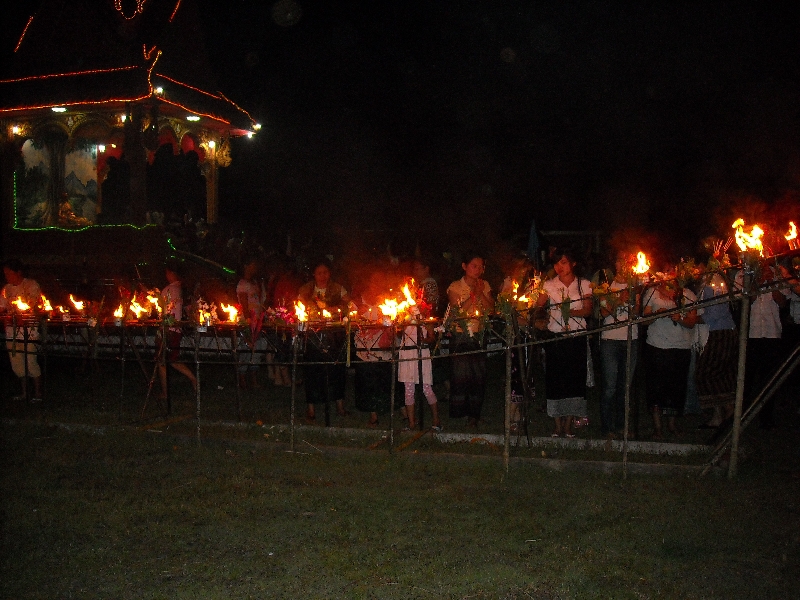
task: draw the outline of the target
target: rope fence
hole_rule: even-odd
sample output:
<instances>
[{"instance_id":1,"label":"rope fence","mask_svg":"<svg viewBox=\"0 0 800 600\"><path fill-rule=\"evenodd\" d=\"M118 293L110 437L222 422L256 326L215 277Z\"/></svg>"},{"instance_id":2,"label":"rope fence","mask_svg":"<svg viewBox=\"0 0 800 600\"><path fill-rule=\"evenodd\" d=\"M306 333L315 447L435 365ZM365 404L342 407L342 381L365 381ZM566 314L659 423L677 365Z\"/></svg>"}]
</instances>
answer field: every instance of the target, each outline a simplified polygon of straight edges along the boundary
<instances>
[{"instance_id":1,"label":"rope fence","mask_svg":"<svg viewBox=\"0 0 800 600\"><path fill-rule=\"evenodd\" d=\"M631 341L633 328L676 314L726 303L741 305L738 377L733 429L720 441L703 473L707 473L730 447L729 477L736 477L738 444L742 430L800 362L800 347L796 348L754 400L743 419L743 393L749 308L752 298L788 287L785 279L755 285L752 270L744 269L743 283L738 286L728 272L720 272L730 284L726 294L649 315L636 314L636 299L661 282L629 286L628 313L632 318L551 337L535 326L535 306L527 310L513 309L505 315L481 316L481 330L470 337L480 348L454 353L451 342L467 333L453 333L457 327L467 331L466 321L475 321L475 317L436 319L414 322L384 324L358 321L337 322L265 323L256 333L250 326L226 323L204 326L189 322L133 321L78 319L66 321L39 316L15 314L6 317L5 340L9 353L38 354L44 364L43 379L46 387L48 357L80 358L88 361L113 360L120 364L120 403L124 394L126 362L134 361L149 382L142 414L143 419L158 368L169 366L169 333L181 333L180 362L193 364L196 381L196 436L201 441L202 388L207 384L201 373L202 365L227 365L237 367L257 364L291 368L290 448L294 452L296 435L295 411L298 398L298 368L305 365L349 366L363 362L359 355L379 354L381 361L391 363L389 437L389 452L394 450L394 414L398 363L419 362L422 383L422 360L438 361L459 356L505 353L503 466L508 470L510 453L512 386L512 351L518 351L527 406L531 401L532 350L570 338L594 336L606 331L627 327L628 348L623 445L623 473L626 478L632 379ZM434 339L429 343L412 343L404 332L407 327L415 328L415 340ZM240 388L236 385L236 417L241 421ZM400 358L400 350L417 350L416 357ZM170 416L172 408L167 385L165 413ZM429 348L431 356L422 357L422 348ZM593 301L597 304L601 298L595 294ZM25 359L25 373L28 377L28 363ZM363 343L373 339L373 346Z\"/></svg>"}]
</instances>

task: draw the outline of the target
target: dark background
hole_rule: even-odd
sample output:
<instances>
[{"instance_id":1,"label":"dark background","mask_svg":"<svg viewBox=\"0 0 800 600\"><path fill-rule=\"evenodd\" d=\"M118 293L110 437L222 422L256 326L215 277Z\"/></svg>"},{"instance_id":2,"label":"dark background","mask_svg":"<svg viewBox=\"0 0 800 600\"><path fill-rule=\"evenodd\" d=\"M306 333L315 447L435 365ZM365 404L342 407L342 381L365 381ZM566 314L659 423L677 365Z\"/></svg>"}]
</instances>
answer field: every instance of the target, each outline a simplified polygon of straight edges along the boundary
<instances>
[{"instance_id":1,"label":"dark background","mask_svg":"<svg viewBox=\"0 0 800 600\"><path fill-rule=\"evenodd\" d=\"M734 215L776 221L791 218L800 180L797 17L793 8L778 8L772 3L684 2L579 2L423 1L395 2L198 0L207 49L222 90L264 125L255 138L235 140L232 165L220 174L221 216L225 222L252 230L269 244L279 245L289 230L298 238L315 235L315 245L362 236L442 243L511 241L524 248L532 218L542 229L645 230L660 244L690 250L703 234L726 234ZM8 39L19 37L15 27L4 27ZM13 13L27 13L24 2Z\"/></svg>"}]
</instances>

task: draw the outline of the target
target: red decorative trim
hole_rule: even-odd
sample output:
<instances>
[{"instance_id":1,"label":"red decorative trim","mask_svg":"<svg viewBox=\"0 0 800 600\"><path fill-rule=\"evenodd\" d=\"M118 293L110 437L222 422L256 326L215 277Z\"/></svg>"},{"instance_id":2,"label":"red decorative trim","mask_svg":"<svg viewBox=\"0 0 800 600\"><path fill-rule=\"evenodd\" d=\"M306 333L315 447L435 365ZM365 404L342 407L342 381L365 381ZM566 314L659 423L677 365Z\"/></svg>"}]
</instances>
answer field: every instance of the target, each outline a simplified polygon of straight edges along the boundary
<instances>
[{"instance_id":1,"label":"red decorative trim","mask_svg":"<svg viewBox=\"0 0 800 600\"><path fill-rule=\"evenodd\" d=\"M0 114L31 110L47 109L47 108L72 106L95 105L131 102L148 99L152 94L148 94L142 96L130 98L121 98L96 101L90 101L64 102L51 104L35 105L11 108L12 109L0 109Z\"/></svg>"},{"instance_id":2,"label":"red decorative trim","mask_svg":"<svg viewBox=\"0 0 800 600\"><path fill-rule=\"evenodd\" d=\"M255 119L250 115L248 111L247 111L231 100L225 96L222 92L218 92L222 99L228 102L232 105L237 109L247 115L248 118L254 123L256 123Z\"/></svg>"},{"instance_id":3,"label":"red decorative trim","mask_svg":"<svg viewBox=\"0 0 800 600\"><path fill-rule=\"evenodd\" d=\"M178 0L172 13L169 19L170 24L172 22L177 12L182 0Z\"/></svg>"},{"instance_id":4,"label":"red decorative trim","mask_svg":"<svg viewBox=\"0 0 800 600\"><path fill-rule=\"evenodd\" d=\"M157 46L154 45L148 52L146 45L147 44L143 44L143 49L144 59L146 60L150 60L153 52L154 51L156 50Z\"/></svg>"},{"instance_id":5,"label":"red decorative trim","mask_svg":"<svg viewBox=\"0 0 800 600\"><path fill-rule=\"evenodd\" d=\"M147 0L136 0L137 6L134 12L130 17L125 15L122 9L122 0L114 0L114 6L117 11L127 20L132 20L139 14L143 13L144 5Z\"/></svg>"},{"instance_id":6,"label":"red decorative trim","mask_svg":"<svg viewBox=\"0 0 800 600\"><path fill-rule=\"evenodd\" d=\"M195 91L209 96L215 99L219 100L224 99L219 96L182 82L176 80L172 78L162 74L156 72L156 76L167 80L178 85L191 89Z\"/></svg>"},{"instance_id":7,"label":"red decorative trim","mask_svg":"<svg viewBox=\"0 0 800 600\"><path fill-rule=\"evenodd\" d=\"M159 96L158 99L162 102L175 106L192 114L209 118L218 121L227 125L230 125L230 122L218 116L206 113L199 112L193 109L187 107L178 103L166 99L166 98Z\"/></svg>"},{"instance_id":8,"label":"red decorative trim","mask_svg":"<svg viewBox=\"0 0 800 600\"><path fill-rule=\"evenodd\" d=\"M17 44L14 50L15 53L19 48L21 44L30 25L34 18L33 14L27 22L25 26Z\"/></svg>"},{"instance_id":9,"label":"red decorative trim","mask_svg":"<svg viewBox=\"0 0 800 600\"><path fill-rule=\"evenodd\" d=\"M83 71L63 73L29 76L14 79L0 80L0 83L12 83L26 81L59 77L66 77L91 74L106 73L136 69L141 67L137 66L128 66L106 69L99 69Z\"/></svg>"}]
</instances>

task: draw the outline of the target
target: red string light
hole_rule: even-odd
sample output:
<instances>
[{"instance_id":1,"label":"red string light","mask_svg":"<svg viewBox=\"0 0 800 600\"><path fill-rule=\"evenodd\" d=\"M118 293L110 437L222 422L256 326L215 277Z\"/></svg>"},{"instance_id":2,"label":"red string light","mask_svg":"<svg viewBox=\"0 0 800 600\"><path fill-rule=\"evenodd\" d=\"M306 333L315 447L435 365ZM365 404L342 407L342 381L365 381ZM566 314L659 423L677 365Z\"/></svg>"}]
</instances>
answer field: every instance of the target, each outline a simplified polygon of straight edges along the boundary
<instances>
[{"instance_id":1,"label":"red string light","mask_svg":"<svg viewBox=\"0 0 800 600\"><path fill-rule=\"evenodd\" d=\"M7 109L0 109L0 114L31 110L48 109L48 108L87 105L98 105L120 103L133 102L147 99L153 94L149 93L147 95L125 98L119 98L103 100L87 100L72 102L63 102L51 104L35 105L24 106Z\"/></svg>"},{"instance_id":2,"label":"red string light","mask_svg":"<svg viewBox=\"0 0 800 600\"><path fill-rule=\"evenodd\" d=\"M201 89L179 81L172 78L163 74L157 73L156 76L164 79L181 86L191 89L195 91L209 96L215 99L219 100L224 99L219 96Z\"/></svg>"},{"instance_id":3,"label":"red string light","mask_svg":"<svg viewBox=\"0 0 800 600\"><path fill-rule=\"evenodd\" d=\"M124 14L122 7L122 0L114 0L114 5L116 10L127 20L131 20L139 14L143 13L144 7L146 0L137 0L137 4L136 8L134 12L130 17Z\"/></svg>"},{"instance_id":4,"label":"red string light","mask_svg":"<svg viewBox=\"0 0 800 600\"><path fill-rule=\"evenodd\" d=\"M19 48L21 44L30 25L34 18L34 16L31 16L27 22L25 26L17 44L14 50L15 53Z\"/></svg>"},{"instance_id":5,"label":"red string light","mask_svg":"<svg viewBox=\"0 0 800 600\"><path fill-rule=\"evenodd\" d=\"M227 125L230 125L230 122L218 116L213 115L208 113L203 113L187 107L178 103L168 100L162 97L159 97L159 100L167 104L169 104L179 108L193 114L209 118L218 121Z\"/></svg>"},{"instance_id":6,"label":"red string light","mask_svg":"<svg viewBox=\"0 0 800 600\"><path fill-rule=\"evenodd\" d=\"M127 66L105 69L98 69L74 72L28 76L14 79L0 80L0 83L11 83L34 80L62 77L66 77L92 74L116 72L140 68L139 66Z\"/></svg>"},{"instance_id":7,"label":"red string light","mask_svg":"<svg viewBox=\"0 0 800 600\"><path fill-rule=\"evenodd\" d=\"M172 13L169 19L170 24L172 22L177 12L182 0L178 0Z\"/></svg>"},{"instance_id":8,"label":"red string light","mask_svg":"<svg viewBox=\"0 0 800 600\"><path fill-rule=\"evenodd\" d=\"M244 109L234 102L225 96L222 92L218 92L222 99L228 102L232 105L237 109L247 115L247 116L253 123L257 122L253 118L249 113L249 112Z\"/></svg>"}]
</instances>

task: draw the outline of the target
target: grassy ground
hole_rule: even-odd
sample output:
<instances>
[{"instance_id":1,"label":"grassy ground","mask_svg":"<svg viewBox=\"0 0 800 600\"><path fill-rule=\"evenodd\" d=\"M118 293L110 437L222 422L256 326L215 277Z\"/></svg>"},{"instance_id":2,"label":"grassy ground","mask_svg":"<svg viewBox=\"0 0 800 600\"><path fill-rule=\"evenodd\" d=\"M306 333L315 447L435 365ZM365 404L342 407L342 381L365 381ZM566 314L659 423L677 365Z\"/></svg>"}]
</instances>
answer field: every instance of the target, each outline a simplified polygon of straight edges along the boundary
<instances>
[{"instance_id":1,"label":"grassy ground","mask_svg":"<svg viewBox=\"0 0 800 600\"><path fill-rule=\"evenodd\" d=\"M288 453L289 391L267 385L240 395L242 423L231 426L238 418L232 367L203 366L202 445L194 435L196 404L187 381L174 377L173 421L167 423L152 402L143 413L145 377L129 363L123 392L119 364L102 363L96 372L75 360L49 363L47 400L39 406L10 401L16 381L2 376L0 479L0 598L29 598L787 598L796 598L800 567L800 427L788 394L781 397L778 431L747 430L742 442L745 455L737 481L691 473L644 477L544 469L539 450L518 449L508 474L502 468L497 447L480 443L443 448L428 435L401 452L389 454L385 444L370 450L383 432L365 430L366 414L334 417L334 425L365 429L364 434L330 437L320 425L298 431L297 453ZM500 433L502 422L502 362L493 362L482 432ZM550 457L609 461L609 454L547 449ZM533 407L533 434L548 435L550 421ZM693 420L683 419L685 433L678 441L700 441ZM578 435L597 436L596 402L590 398L592 424ZM444 418L446 431L465 431L464 424ZM692 457L678 460L692 465L703 461Z\"/></svg>"},{"instance_id":2,"label":"grassy ground","mask_svg":"<svg viewBox=\"0 0 800 600\"><path fill-rule=\"evenodd\" d=\"M739 480L689 477L633 477L627 480L598 474L555 472L516 462L505 475L496 459L435 454L395 454L327 447L301 454L286 453L286 445L266 438L257 443L214 439L197 446L194 440L134 430L106 429L101 435L24 421L2 427L2 554L0 590L6 598L758 598L795 598L800 564L799 486L784 463L771 462L769 446L744 463Z\"/></svg>"}]
</instances>

